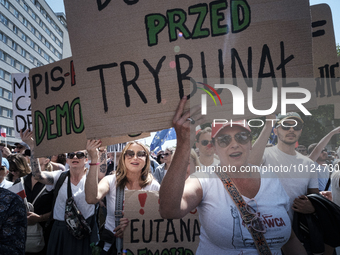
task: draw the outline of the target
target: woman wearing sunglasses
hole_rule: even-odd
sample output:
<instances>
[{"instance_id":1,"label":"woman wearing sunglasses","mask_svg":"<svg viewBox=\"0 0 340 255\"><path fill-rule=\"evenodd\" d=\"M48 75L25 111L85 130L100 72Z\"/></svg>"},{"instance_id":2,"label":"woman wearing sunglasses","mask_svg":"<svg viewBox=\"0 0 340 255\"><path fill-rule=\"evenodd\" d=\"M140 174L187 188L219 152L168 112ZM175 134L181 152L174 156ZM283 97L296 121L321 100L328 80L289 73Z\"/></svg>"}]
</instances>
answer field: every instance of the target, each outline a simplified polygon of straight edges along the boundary
<instances>
[{"instance_id":1,"label":"woman wearing sunglasses","mask_svg":"<svg viewBox=\"0 0 340 255\"><path fill-rule=\"evenodd\" d=\"M154 177L158 182L160 185L165 175L171 164L173 155L174 155L175 151L176 150L172 147L169 148L166 148L165 152L162 154L164 163L159 166L156 168L154 173L153 174Z\"/></svg>"},{"instance_id":2,"label":"woman wearing sunglasses","mask_svg":"<svg viewBox=\"0 0 340 255\"><path fill-rule=\"evenodd\" d=\"M281 247L285 254L306 254L302 246L292 231L288 213L288 197L277 178L262 178L261 173L257 171L244 171L249 166L247 161L252 147L250 129L243 121L223 124L212 125L212 139L215 152L220 158L220 167L226 169L224 172L195 173L185 180L187 162L190 154L190 124L192 120L189 112L184 112L184 105L188 99L182 98L174 117L173 122L177 137L177 145L176 152L169 170L163 181L160 190L160 215L165 218L181 218L194 209L198 208L201 226L200 242L196 254L281 254ZM263 235L267 242L270 252L266 253L261 250L264 246ZM192 115L201 108L196 107L191 111ZM260 248L255 247L255 242ZM252 235L260 237L257 239ZM231 191L226 191L231 187Z\"/></svg>"},{"instance_id":3,"label":"woman wearing sunglasses","mask_svg":"<svg viewBox=\"0 0 340 255\"><path fill-rule=\"evenodd\" d=\"M117 170L111 175L105 176L98 184L98 170L90 168L89 174L87 178L85 187L86 201L91 204L95 204L105 197L106 197L107 207L107 215L105 225L105 230L113 233L115 237L122 238L124 229L125 229L129 221L125 218L121 218L119 227L115 225L115 218L116 188L118 186L127 190L148 190L159 191L159 185L150 172L150 159L149 152L146 146L138 142L131 142L126 145L122 152L122 155L119 160ZM115 254L115 245L105 241L102 254Z\"/></svg>"},{"instance_id":4,"label":"woman wearing sunglasses","mask_svg":"<svg viewBox=\"0 0 340 255\"><path fill-rule=\"evenodd\" d=\"M20 179L18 178L28 175L31 171L31 170L23 154L15 153L17 154L10 154L7 158L7 159L9 163L9 173L7 177L9 181L14 182L18 180L19 181Z\"/></svg>"},{"instance_id":5,"label":"woman wearing sunglasses","mask_svg":"<svg viewBox=\"0 0 340 255\"><path fill-rule=\"evenodd\" d=\"M69 153L68 153L66 162L69 166L69 174L64 180L59 189L52 212L54 221L49 240L46 254L53 255L57 255L61 254L68 255L73 255L78 254L89 255L93 253L90 244L98 242L98 229L95 218L95 206L92 204L88 204L85 199L85 182L88 172L86 165L88 161L87 152L91 155L94 162L98 152L97 149L100 145L100 141L96 140L87 141L86 150L81 150ZM71 190L72 196L79 210L92 230L90 235L86 235L83 239L77 239L69 231L65 222L65 207L68 196L67 192L69 180L70 179ZM34 142L32 138L33 132L26 131L21 136L22 140L26 142L31 147L31 162L32 174L35 179L41 183L46 185L46 189L50 191L55 188L59 178L63 172L60 170L51 172L45 171L41 171L38 159L34 157ZM93 168L98 169L97 162L93 166L90 162L90 167ZM42 219L40 220L49 220L45 215L41 215Z\"/></svg>"}]
</instances>

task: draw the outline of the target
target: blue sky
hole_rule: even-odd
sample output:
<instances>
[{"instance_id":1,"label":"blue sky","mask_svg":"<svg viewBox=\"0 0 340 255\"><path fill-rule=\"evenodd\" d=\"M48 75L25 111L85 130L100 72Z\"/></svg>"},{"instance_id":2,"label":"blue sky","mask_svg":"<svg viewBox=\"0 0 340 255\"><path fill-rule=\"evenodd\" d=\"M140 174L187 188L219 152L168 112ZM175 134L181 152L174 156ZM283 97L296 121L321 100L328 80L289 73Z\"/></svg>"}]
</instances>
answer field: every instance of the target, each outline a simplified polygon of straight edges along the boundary
<instances>
[{"instance_id":1,"label":"blue sky","mask_svg":"<svg viewBox=\"0 0 340 255\"><path fill-rule=\"evenodd\" d=\"M320 4L321 3L325 3L329 5L331 7L333 19L336 41L337 44L340 44L340 15L338 15L340 10L340 0L326 0L322 1L318 0L310 0L310 5ZM63 0L46 0L46 1L54 12L65 12Z\"/></svg>"}]
</instances>

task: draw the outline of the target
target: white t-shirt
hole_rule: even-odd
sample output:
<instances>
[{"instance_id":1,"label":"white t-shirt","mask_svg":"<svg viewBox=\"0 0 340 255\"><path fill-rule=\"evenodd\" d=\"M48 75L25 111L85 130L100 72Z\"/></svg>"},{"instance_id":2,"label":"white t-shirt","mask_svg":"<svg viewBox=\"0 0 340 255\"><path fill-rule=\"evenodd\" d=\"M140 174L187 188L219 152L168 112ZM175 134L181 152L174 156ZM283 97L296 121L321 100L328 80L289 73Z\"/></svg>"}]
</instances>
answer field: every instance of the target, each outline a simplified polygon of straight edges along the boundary
<instances>
[{"instance_id":1,"label":"white t-shirt","mask_svg":"<svg viewBox=\"0 0 340 255\"><path fill-rule=\"evenodd\" d=\"M209 167L218 165L220 162L218 159L214 157L213 163L210 165L206 167L209 169ZM200 162L201 167L205 167L205 165L204 165Z\"/></svg>"},{"instance_id":2,"label":"white t-shirt","mask_svg":"<svg viewBox=\"0 0 340 255\"><path fill-rule=\"evenodd\" d=\"M200 240L196 255L217 254L226 254L230 255L247 254L258 254L252 237L242 220L239 210L223 185L222 182L215 173L193 173L190 178L198 177L201 184L203 192L203 199L197 208L201 225ZM281 254L281 248L289 239L291 232L291 225L289 217L287 213L289 198L277 178L262 178L260 188L258 192L254 198L257 202L257 210L260 214L260 218L264 223L267 229L264 235L271 250L272 254ZM243 195L243 200L256 210L256 203Z\"/></svg>"},{"instance_id":3,"label":"white t-shirt","mask_svg":"<svg viewBox=\"0 0 340 255\"><path fill-rule=\"evenodd\" d=\"M0 183L0 187L3 188L7 189L13 185L13 182L8 181L5 179Z\"/></svg>"},{"instance_id":4,"label":"white t-shirt","mask_svg":"<svg viewBox=\"0 0 340 255\"><path fill-rule=\"evenodd\" d=\"M86 173L80 181L76 186L71 183L71 188L73 197L77 206L81 212L85 219L86 219L94 214L95 205L89 204L85 201L85 189ZM66 177L59 191L55 204L53 213L53 217L55 220L64 221L65 209L65 205L67 198L67 191L68 177ZM54 185L46 185L46 190L51 191L54 187L57 182L59 177L63 171L60 170L52 172L54 179Z\"/></svg>"},{"instance_id":5,"label":"white t-shirt","mask_svg":"<svg viewBox=\"0 0 340 255\"><path fill-rule=\"evenodd\" d=\"M328 179L330 178L330 174L328 165L327 164L321 165L316 162L313 163L315 164L317 171L318 177L318 181L319 187L318 185L319 191L324 191L327 185ZM328 189L328 191L331 191L331 184Z\"/></svg>"},{"instance_id":6,"label":"white t-shirt","mask_svg":"<svg viewBox=\"0 0 340 255\"><path fill-rule=\"evenodd\" d=\"M333 202L340 206L340 188L339 184L340 178L340 171L336 171L338 172L333 172L332 176L331 177L332 194Z\"/></svg>"},{"instance_id":7,"label":"white t-shirt","mask_svg":"<svg viewBox=\"0 0 340 255\"><path fill-rule=\"evenodd\" d=\"M295 198L301 195L306 195L308 188L318 188L318 177L314 162L307 157L299 153L293 156L285 153L279 150L277 146L269 147L265 149L264 153L262 166L267 166L268 171L274 167L279 171L276 173L282 185L286 192L289 197L289 215L292 221L294 212L291 207L292 207Z\"/></svg>"},{"instance_id":8,"label":"white t-shirt","mask_svg":"<svg viewBox=\"0 0 340 255\"><path fill-rule=\"evenodd\" d=\"M105 229L110 230L112 233L116 226L115 223L115 219L114 212L115 214L116 193L116 174L111 175L106 176L102 179L106 179L108 181L110 189L106 196L106 201L107 213L105 225ZM159 191L160 186L158 182L154 179L150 182L152 183L141 189L143 191L147 191L145 190L152 191ZM104 249L106 252L110 248L111 244L105 243ZM124 190L128 190L126 186Z\"/></svg>"}]
</instances>

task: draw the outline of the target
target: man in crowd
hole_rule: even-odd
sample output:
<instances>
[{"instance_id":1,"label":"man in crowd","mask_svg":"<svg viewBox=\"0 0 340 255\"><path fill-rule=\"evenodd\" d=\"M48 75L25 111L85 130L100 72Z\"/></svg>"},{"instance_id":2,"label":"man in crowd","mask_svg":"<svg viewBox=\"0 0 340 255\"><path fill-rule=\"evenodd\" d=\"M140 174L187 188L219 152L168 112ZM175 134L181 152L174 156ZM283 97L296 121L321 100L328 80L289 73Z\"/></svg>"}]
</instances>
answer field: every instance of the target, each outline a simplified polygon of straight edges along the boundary
<instances>
[{"instance_id":1,"label":"man in crowd","mask_svg":"<svg viewBox=\"0 0 340 255\"><path fill-rule=\"evenodd\" d=\"M219 162L220 161L215 158L214 149L212 143L212 139L211 134L212 130L209 126L204 129L199 131L196 136L196 146L199 150L199 160L201 164L201 166L214 166L218 164Z\"/></svg>"},{"instance_id":2,"label":"man in crowd","mask_svg":"<svg viewBox=\"0 0 340 255\"><path fill-rule=\"evenodd\" d=\"M319 193L317 172L311 173L311 170L313 166L313 161L299 153L295 152L295 145L302 133L303 125L303 121L298 113L292 112L285 115L278 115L274 130L274 132L278 137L278 142L276 146L271 147L264 149L272 129L272 121L266 121L266 124L253 147L249 162L255 165L260 165L270 167L278 166L283 168L287 167L292 170L289 172L280 171L277 173L284 188L290 199L290 209L289 214L292 221L293 219L293 210L305 214L314 212L314 208L306 195L313 193ZM299 167L304 170L301 174L299 170ZM270 119L276 119L274 117Z\"/></svg>"},{"instance_id":3,"label":"man in crowd","mask_svg":"<svg viewBox=\"0 0 340 255\"><path fill-rule=\"evenodd\" d=\"M25 150L28 149L29 149L29 147L26 143L22 142L18 143L15 143L15 147L16 146L14 150L14 153L17 153L24 154Z\"/></svg>"},{"instance_id":4,"label":"man in crowd","mask_svg":"<svg viewBox=\"0 0 340 255\"><path fill-rule=\"evenodd\" d=\"M307 150L306 146L302 145L298 145L298 148L297 146L296 151L300 153L305 156L309 155L307 154Z\"/></svg>"},{"instance_id":5,"label":"man in crowd","mask_svg":"<svg viewBox=\"0 0 340 255\"><path fill-rule=\"evenodd\" d=\"M308 148L309 158L315 162L315 171L317 172L318 176L319 190L322 191L329 191L331 190L330 179L330 174L329 167L327 164L328 156L328 152L326 148L325 147L333 136L340 133L340 127L337 127L331 131L324 137L321 139L319 143L315 143L311 144Z\"/></svg>"}]
</instances>

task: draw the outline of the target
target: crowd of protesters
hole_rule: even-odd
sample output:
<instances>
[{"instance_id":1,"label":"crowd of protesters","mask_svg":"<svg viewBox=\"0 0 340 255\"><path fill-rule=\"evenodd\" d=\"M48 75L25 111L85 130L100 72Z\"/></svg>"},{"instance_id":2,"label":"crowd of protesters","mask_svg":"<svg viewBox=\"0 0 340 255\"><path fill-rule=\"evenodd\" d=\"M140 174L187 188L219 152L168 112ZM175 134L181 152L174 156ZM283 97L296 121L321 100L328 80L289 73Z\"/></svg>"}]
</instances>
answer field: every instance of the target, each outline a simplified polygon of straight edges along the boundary
<instances>
[{"instance_id":1,"label":"crowd of protesters","mask_svg":"<svg viewBox=\"0 0 340 255\"><path fill-rule=\"evenodd\" d=\"M268 139L272 129L268 122L252 145L251 128L243 121L211 125L196 132L195 141L190 141L190 129L193 124L190 112L183 111L186 98L180 102L173 121L177 136L177 146L151 153L146 145L139 142L127 142L119 151L107 152L99 140L88 140L86 149L47 157L35 158L33 132L27 131L21 133L22 142L15 144L15 148L1 144L0 193L0 254L95 254L116 254L129 220L116 210L117 190L147 190L160 191L160 215L165 218L181 218L194 209L198 209L201 224L200 241L196 254L257 254L269 250L274 254L336 254L335 248L340 245L339 230L340 209L336 205L340 205L340 148L326 149L332 137L340 133L340 126L324 136L321 140L307 146L296 144L303 131L304 122L298 113L268 117L278 119L273 130L278 137L276 146L268 146ZM74 199L90 230L84 237L78 238L71 232L65 219L65 212L70 196ZM27 228L38 223L42 226L45 244L38 252L25 252ZM293 165L298 171L289 172L279 171L261 175L261 167L279 166L283 169ZM22 181L26 196L24 200L7 190ZM211 171L216 166L224 167L232 166L237 172L219 172ZM266 216L281 220L274 228L269 226ZM257 172L241 172L242 166L256 166ZM248 212L245 216L238 204L243 204ZM257 243L255 237L266 241ZM34 210L28 207L34 203Z\"/></svg>"}]
</instances>

